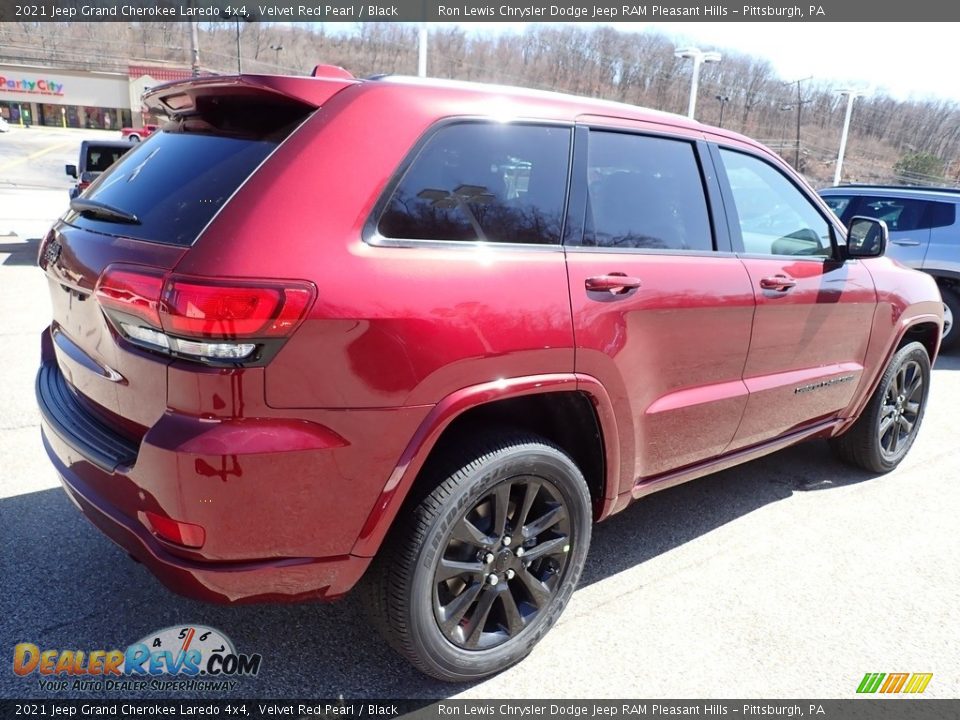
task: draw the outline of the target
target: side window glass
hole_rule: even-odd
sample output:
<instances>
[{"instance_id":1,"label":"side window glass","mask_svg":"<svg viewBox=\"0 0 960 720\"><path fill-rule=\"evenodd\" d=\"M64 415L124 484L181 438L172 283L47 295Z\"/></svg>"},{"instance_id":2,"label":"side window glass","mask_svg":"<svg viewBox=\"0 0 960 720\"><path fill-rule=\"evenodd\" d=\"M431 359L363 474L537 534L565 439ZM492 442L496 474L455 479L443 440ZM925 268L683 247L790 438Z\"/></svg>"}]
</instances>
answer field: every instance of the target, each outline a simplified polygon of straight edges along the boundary
<instances>
[{"instance_id":1,"label":"side window glass","mask_svg":"<svg viewBox=\"0 0 960 720\"><path fill-rule=\"evenodd\" d=\"M690 142L623 133L594 131L590 133L588 159L588 205L583 244L591 246L704 251L713 251L713 239L701 174L693 146Z\"/></svg>"},{"instance_id":2,"label":"side window glass","mask_svg":"<svg viewBox=\"0 0 960 720\"><path fill-rule=\"evenodd\" d=\"M956 221L956 205L952 203L938 202L929 202L926 217L926 223L932 228L945 227L952 226Z\"/></svg>"},{"instance_id":3,"label":"side window glass","mask_svg":"<svg viewBox=\"0 0 960 720\"><path fill-rule=\"evenodd\" d=\"M386 238L512 243L559 244L569 160L570 129L527 125L464 123L441 128L429 140L402 178L379 221L378 230Z\"/></svg>"},{"instance_id":4,"label":"side window glass","mask_svg":"<svg viewBox=\"0 0 960 720\"><path fill-rule=\"evenodd\" d=\"M745 253L768 255L833 256L830 225L817 209L785 175L771 165L747 154L721 148L720 152L731 188Z\"/></svg>"},{"instance_id":5,"label":"side window glass","mask_svg":"<svg viewBox=\"0 0 960 720\"><path fill-rule=\"evenodd\" d=\"M839 219L843 219L844 215L850 207L853 198L850 196L845 196L829 195L822 198Z\"/></svg>"},{"instance_id":6,"label":"side window glass","mask_svg":"<svg viewBox=\"0 0 960 720\"><path fill-rule=\"evenodd\" d=\"M865 197L862 204L862 214L886 221L890 232L907 232L952 224L952 204L920 200L888 197Z\"/></svg>"}]
</instances>

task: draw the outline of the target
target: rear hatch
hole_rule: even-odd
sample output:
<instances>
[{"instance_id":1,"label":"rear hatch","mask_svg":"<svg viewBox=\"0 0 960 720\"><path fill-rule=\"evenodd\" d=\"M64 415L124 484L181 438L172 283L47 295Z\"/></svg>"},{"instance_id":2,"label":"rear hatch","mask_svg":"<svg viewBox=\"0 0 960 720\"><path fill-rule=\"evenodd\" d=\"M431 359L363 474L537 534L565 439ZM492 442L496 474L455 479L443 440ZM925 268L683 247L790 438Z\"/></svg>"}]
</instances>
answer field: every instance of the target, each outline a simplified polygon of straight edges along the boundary
<instances>
[{"instance_id":1,"label":"rear hatch","mask_svg":"<svg viewBox=\"0 0 960 720\"><path fill-rule=\"evenodd\" d=\"M258 166L328 98L354 81L343 78L324 79L239 76L174 83L156 88L144 99L149 106L169 113L171 121L101 174L47 235L40 249L39 262L47 277L53 310L51 332L57 367L84 407L128 436L137 440L166 410L167 368L176 354L177 343L160 336L161 293L173 286L170 273L214 217ZM204 301L206 288L182 283L187 302ZM189 317L189 307L177 319L183 332L206 330ZM303 300L287 290L287 305ZM182 341L181 350L189 351L199 344Z\"/></svg>"}]
</instances>

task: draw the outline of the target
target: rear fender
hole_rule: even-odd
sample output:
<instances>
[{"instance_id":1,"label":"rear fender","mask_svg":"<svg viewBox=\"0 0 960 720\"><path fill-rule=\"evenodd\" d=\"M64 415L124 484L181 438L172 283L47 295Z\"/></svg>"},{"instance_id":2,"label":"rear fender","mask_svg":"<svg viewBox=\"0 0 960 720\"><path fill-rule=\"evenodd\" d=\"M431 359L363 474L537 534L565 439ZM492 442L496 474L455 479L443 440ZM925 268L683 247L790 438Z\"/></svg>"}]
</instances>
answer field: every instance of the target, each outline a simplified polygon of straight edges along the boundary
<instances>
[{"instance_id":1,"label":"rear fender","mask_svg":"<svg viewBox=\"0 0 960 720\"><path fill-rule=\"evenodd\" d=\"M602 519L610 514L616 499L620 478L619 445L615 418L610 401L601 385L591 378L571 373L563 373L503 379L467 387L450 394L438 403L423 421L403 453L373 508L351 553L356 556L371 557L376 554L421 469L446 428L463 413L478 406L500 400L536 394L565 391L582 391L590 397L596 409L604 445L606 476L604 480L603 502L597 519Z\"/></svg>"}]
</instances>

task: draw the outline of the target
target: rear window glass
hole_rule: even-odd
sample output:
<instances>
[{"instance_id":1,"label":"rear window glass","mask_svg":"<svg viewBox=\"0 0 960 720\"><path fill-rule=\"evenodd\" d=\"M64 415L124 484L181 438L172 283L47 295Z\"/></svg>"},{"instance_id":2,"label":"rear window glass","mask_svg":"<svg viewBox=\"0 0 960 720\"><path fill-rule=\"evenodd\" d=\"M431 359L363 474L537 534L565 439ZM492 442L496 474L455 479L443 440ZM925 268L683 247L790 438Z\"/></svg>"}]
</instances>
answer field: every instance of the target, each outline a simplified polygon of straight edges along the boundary
<instances>
[{"instance_id":1,"label":"rear window glass","mask_svg":"<svg viewBox=\"0 0 960 720\"><path fill-rule=\"evenodd\" d=\"M465 123L445 127L437 131L418 155L394 192L379 222L378 230L386 238L538 244L557 244L560 240L570 141L570 129L528 125Z\"/></svg>"},{"instance_id":2,"label":"rear window glass","mask_svg":"<svg viewBox=\"0 0 960 720\"><path fill-rule=\"evenodd\" d=\"M121 157L127 150L128 148L108 147L93 145L89 145L86 152L85 167L85 171L96 172L102 172L106 170Z\"/></svg>"},{"instance_id":3,"label":"rear window glass","mask_svg":"<svg viewBox=\"0 0 960 720\"><path fill-rule=\"evenodd\" d=\"M72 224L93 230L163 243L187 246L192 244L204 227L234 192L277 145L276 141L204 134L160 131L129 152L88 190L84 197L136 215L140 224L118 224L105 219L72 213L67 219Z\"/></svg>"}]
</instances>

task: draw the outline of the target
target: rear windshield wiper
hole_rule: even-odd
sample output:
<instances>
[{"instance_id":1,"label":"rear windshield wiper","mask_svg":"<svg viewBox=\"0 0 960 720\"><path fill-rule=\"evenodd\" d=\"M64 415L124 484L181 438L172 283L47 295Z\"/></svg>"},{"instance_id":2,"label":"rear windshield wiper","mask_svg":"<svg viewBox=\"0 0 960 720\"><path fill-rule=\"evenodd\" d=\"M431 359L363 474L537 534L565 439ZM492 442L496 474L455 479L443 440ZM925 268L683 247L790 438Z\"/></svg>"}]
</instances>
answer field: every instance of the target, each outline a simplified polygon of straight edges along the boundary
<instances>
[{"instance_id":1,"label":"rear windshield wiper","mask_svg":"<svg viewBox=\"0 0 960 720\"><path fill-rule=\"evenodd\" d=\"M134 214L108 204L95 200L77 197L70 201L70 208L84 216L116 222L130 224L141 224L139 218Z\"/></svg>"}]
</instances>

